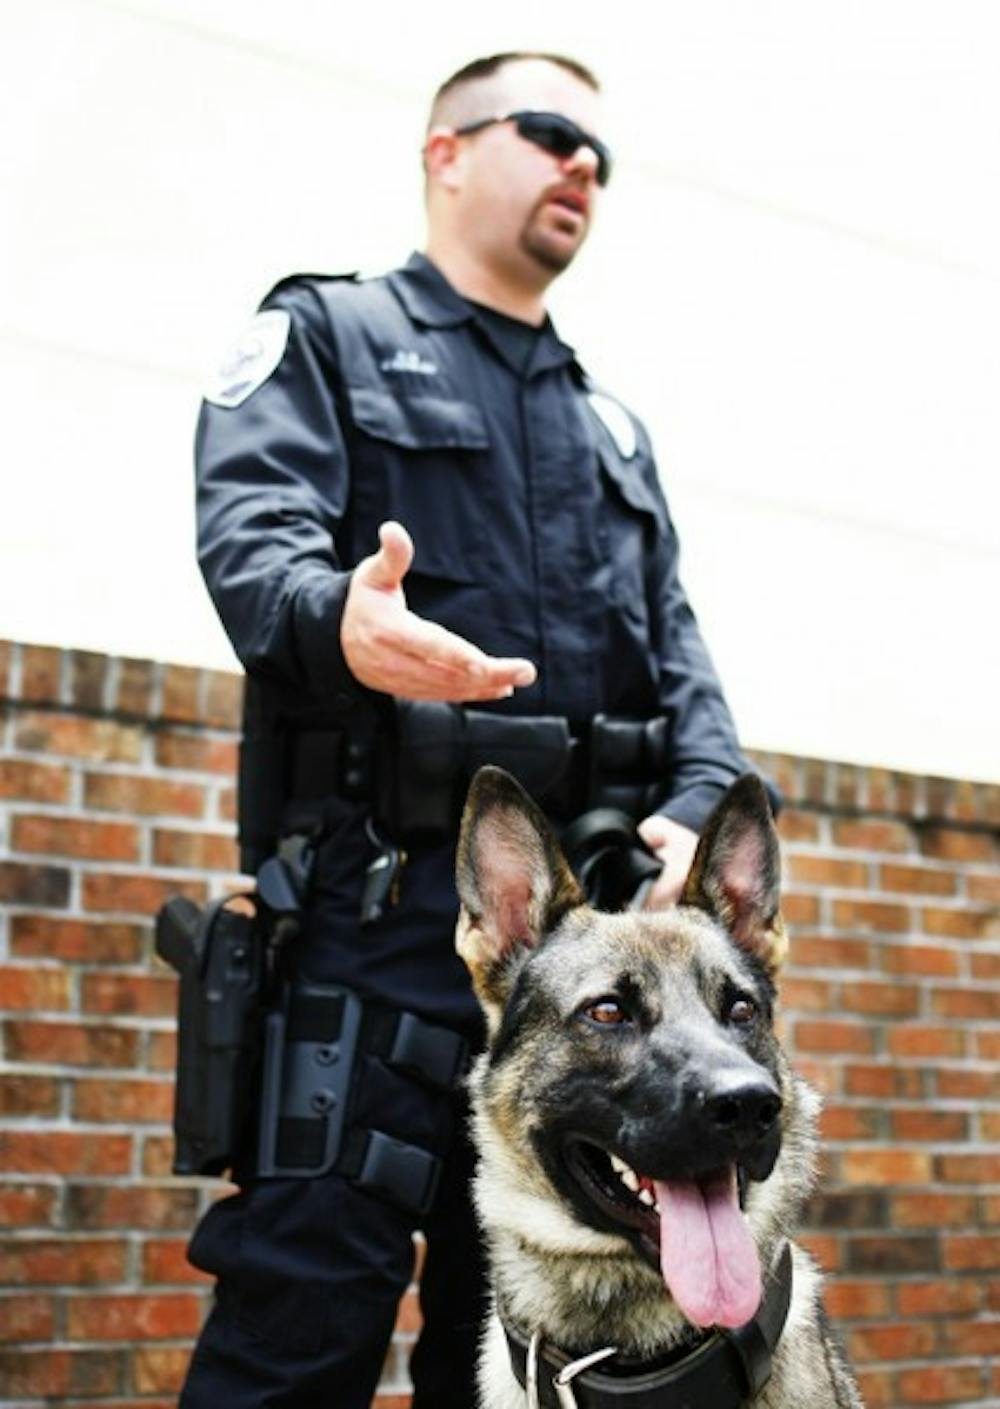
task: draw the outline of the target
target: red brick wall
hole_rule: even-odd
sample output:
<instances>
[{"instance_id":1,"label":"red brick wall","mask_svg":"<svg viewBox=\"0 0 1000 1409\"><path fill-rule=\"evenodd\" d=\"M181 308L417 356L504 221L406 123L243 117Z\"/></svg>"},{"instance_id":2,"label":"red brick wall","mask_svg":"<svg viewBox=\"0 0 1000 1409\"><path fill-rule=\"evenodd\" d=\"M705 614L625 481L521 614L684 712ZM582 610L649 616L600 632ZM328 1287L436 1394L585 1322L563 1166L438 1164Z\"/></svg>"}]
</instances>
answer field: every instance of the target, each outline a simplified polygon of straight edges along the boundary
<instances>
[{"instance_id":1,"label":"red brick wall","mask_svg":"<svg viewBox=\"0 0 1000 1409\"><path fill-rule=\"evenodd\" d=\"M208 1290L183 1262L186 1233L218 1186L169 1177L173 978L151 955L151 917L164 897L182 890L200 900L235 884L232 776L240 683L228 674L0 642L0 1015L3 1067L0 1083L0 1220L8 1229L0 1253L0 1402L164 1406L173 1402ZM861 1375L869 1405L1000 1404L1000 873L997 868L1000 788L780 756L759 757L786 793L787 911L793 938L781 1020L799 1066L825 1093L825 1177L805 1237L831 1273L827 1298ZM404 1302L381 1409L404 1409L405 1347L418 1321L413 1294Z\"/></svg>"}]
</instances>

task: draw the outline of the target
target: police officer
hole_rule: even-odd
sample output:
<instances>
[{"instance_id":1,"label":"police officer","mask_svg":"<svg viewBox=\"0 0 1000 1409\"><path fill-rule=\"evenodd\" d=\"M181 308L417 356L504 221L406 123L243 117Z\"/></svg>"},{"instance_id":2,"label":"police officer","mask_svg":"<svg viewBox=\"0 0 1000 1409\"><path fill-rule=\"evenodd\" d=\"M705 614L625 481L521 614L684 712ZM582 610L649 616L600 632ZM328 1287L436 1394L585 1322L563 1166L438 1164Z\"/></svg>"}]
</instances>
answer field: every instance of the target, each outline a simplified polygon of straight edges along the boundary
<instances>
[{"instance_id":1,"label":"police officer","mask_svg":"<svg viewBox=\"0 0 1000 1409\"><path fill-rule=\"evenodd\" d=\"M454 833L388 837L374 824L373 772L391 770L401 747L400 701L457 702L499 719L558 719L583 743L594 717L668 721L669 747L641 833L664 864L648 903L660 907L677 898L702 824L721 792L745 767L724 698L678 578L677 545L643 426L596 386L545 315L544 292L584 243L611 172L595 78L562 56L507 54L471 63L435 95L424 153L429 236L425 253L377 280L296 276L276 286L208 392L198 431L200 562L218 611L247 672L247 736L241 780L244 845L271 786L260 784L276 746L267 721L282 720L284 816L293 818L304 796L316 857L301 932L283 956L287 975L345 988L378 1013L407 1013L429 1031L479 1039L478 1013L452 946ZM371 1401L412 1264L414 1227L427 1237L420 1288L424 1327L411 1361L417 1409L470 1409L483 1276L467 1185L471 1164L459 1096L373 1050L360 1055L351 1081L351 1130L382 1133L437 1160L433 1202L417 1211L341 1160L318 1177L261 1177L250 1162L237 1170L241 1191L213 1206L192 1239L191 1261L217 1276L217 1301L197 1346L181 1401L185 1409L251 1405L360 1409ZM395 869L393 892L376 918L360 923L366 875L384 861Z\"/></svg>"}]
</instances>

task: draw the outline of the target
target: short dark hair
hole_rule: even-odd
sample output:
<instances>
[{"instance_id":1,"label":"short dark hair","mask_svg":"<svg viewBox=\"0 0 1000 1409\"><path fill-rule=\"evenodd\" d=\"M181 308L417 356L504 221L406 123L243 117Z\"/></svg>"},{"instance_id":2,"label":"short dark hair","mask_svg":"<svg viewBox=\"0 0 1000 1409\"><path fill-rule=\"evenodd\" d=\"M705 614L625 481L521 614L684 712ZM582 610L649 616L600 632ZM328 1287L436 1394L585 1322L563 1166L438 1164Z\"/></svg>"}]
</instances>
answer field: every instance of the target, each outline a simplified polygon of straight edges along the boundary
<instances>
[{"instance_id":1,"label":"short dark hair","mask_svg":"<svg viewBox=\"0 0 1000 1409\"><path fill-rule=\"evenodd\" d=\"M567 56L544 52L526 51L509 51L474 60L460 68L442 83L436 92L432 101L430 122L432 126L441 103L457 89L469 83L491 77L507 65L525 61L542 61L561 68L596 92L600 92L600 83L592 71L581 63Z\"/></svg>"}]
</instances>

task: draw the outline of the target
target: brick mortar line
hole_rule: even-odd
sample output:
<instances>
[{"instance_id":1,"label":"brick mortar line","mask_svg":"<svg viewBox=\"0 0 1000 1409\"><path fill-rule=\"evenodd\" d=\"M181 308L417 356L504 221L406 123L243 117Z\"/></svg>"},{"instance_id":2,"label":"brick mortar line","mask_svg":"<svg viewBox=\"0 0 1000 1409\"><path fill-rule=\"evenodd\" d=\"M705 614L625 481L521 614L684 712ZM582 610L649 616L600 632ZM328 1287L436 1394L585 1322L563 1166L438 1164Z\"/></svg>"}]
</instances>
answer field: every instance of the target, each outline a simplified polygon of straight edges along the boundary
<instances>
[{"instance_id":1,"label":"brick mortar line","mask_svg":"<svg viewBox=\"0 0 1000 1409\"><path fill-rule=\"evenodd\" d=\"M137 1019L131 1014L96 1014L89 1012L61 1010L53 1013L36 1014L49 1027L65 1026L102 1028L112 1025L107 1019L118 1018L122 1020L113 1025L120 1030L134 1030L138 1032L173 1032L176 1022L176 1016L151 1018L147 1020ZM80 1067L71 1064L35 1063L29 1061L25 1063L16 1063L17 1073L21 1074L29 1068L39 1067L35 1074L53 1075L62 1072L79 1071ZM6 1020L34 1021L33 1010L5 1010L1 1016ZM114 1069L103 1066L85 1069L93 1069L109 1076ZM47 1071L40 1070L45 1065L54 1069Z\"/></svg>"},{"instance_id":2,"label":"brick mortar line","mask_svg":"<svg viewBox=\"0 0 1000 1409\"><path fill-rule=\"evenodd\" d=\"M172 880L202 880L213 876L226 874L224 870L211 868L172 867L159 863L145 868L138 862L85 857L71 857L50 853L34 853L12 852L1 859L25 864L48 865L86 875L98 872L129 877L140 875L153 879Z\"/></svg>"},{"instance_id":3,"label":"brick mortar line","mask_svg":"<svg viewBox=\"0 0 1000 1409\"><path fill-rule=\"evenodd\" d=\"M79 1082L78 1072L62 1068L56 1071L30 1067L19 1068L16 1072L0 1071L0 1076L35 1077L58 1080L68 1083ZM36 1113L8 1113L4 1115L4 1121L21 1122L20 1128L31 1121L62 1123L62 1117ZM143 1071L134 1074L135 1081L145 1084L172 1085L174 1080L172 1073L160 1071ZM155 1122L117 1122L123 1124L137 1125L141 1129L145 1130L156 1124L165 1129L169 1129L169 1120L159 1119ZM99 1073L83 1079L100 1080L107 1076L107 1070L102 1068ZM84 1122L73 1119L72 1124L82 1126ZM105 1126L110 1126L111 1122L100 1122Z\"/></svg>"},{"instance_id":4,"label":"brick mortar line","mask_svg":"<svg viewBox=\"0 0 1000 1409\"><path fill-rule=\"evenodd\" d=\"M123 671L123 659L118 656L106 657L107 663L102 682L102 712L110 714L114 707L113 703L117 697Z\"/></svg>"},{"instance_id":5,"label":"brick mortar line","mask_svg":"<svg viewBox=\"0 0 1000 1409\"><path fill-rule=\"evenodd\" d=\"M884 1360L865 1362L862 1368L866 1371L874 1368L899 1370L924 1369L944 1366L950 1369L963 1368L977 1368L988 1369L992 1367L993 1359L990 1355L985 1353L979 1356L971 1356L959 1354L943 1358L939 1355L932 1358L926 1357L903 1360ZM991 1401L976 1400L964 1402L971 1405L971 1409L991 1409ZM943 1401L937 1400L923 1402L950 1405L952 1409L963 1409L963 1404L949 1399ZM900 1405L897 1409L913 1409L913 1406Z\"/></svg>"},{"instance_id":6,"label":"brick mortar line","mask_svg":"<svg viewBox=\"0 0 1000 1409\"><path fill-rule=\"evenodd\" d=\"M24 1133L52 1134L69 1133L91 1136L101 1135L111 1137L127 1136L140 1144L150 1137L158 1138L172 1134L170 1124L162 1121L148 1124L128 1123L120 1121L102 1123L75 1119L28 1117L10 1118L9 1130Z\"/></svg>"},{"instance_id":7,"label":"brick mortar line","mask_svg":"<svg viewBox=\"0 0 1000 1409\"><path fill-rule=\"evenodd\" d=\"M106 920L105 912L97 911L74 911L69 907L57 907L50 904L33 906L23 902L5 902L3 907L8 916L15 918L32 918L58 920L75 919L79 918L99 925ZM151 930L155 919L152 915L139 916L137 922L141 922ZM90 959L95 968L103 967L99 961Z\"/></svg>"},{"instance_id":8,"label":"brick mortar line","mask_svg":"<svg viewBox=\"0 0 1000 1409\"><path fill-rule=\"evenodd\" d=\"M27 1232L22 1229L11 1230L8 1235L10 1242L14 1244L26 1243L36 1243L40 1241L56 1241L67 1245L84 1244L94 1242L117 1244L124 1241L124 1235L133 1230L125 1229L102 1229L93 1230L75 1229L53 1229L54 1237L41 1239L33 1232ZM39 1283L31 1283L32 1286L57 1285L69 1287L84 1285L67 1282L61 1284ZM87 1283L87 1287L92 1293L95 1284ZM112 1285L123 1285L117 1282Z\"/></svg>"},{"instance_id":9,"label":"brick mortar line","mask_svg":"<svg viewBox=\"0 0 1000 1409\"><path fill-rule=\"evenodd\" d=\"M0 705L8 705L11 717L35 713L69 715L84 719L141 728L154 734L163 730L185 730L195 734L213 732L233 736L240 728L238 720L230 724L204 718L209 675L227 673L210 671L206 668L198 668L202 677L198 687L198 716L164 714L162 706L163 692L161 679L152 683L150 705L142 712L105 704L93 705L76 702L72 698L72 667L66 652L60 667L60 698L26 699L23 694L23 672L14 686L12 669L7 688L0 696ZM108 670L102 688L107 699ZM967 780L947 780L952 784Z\"/></svg>"},{"instance_id":10,"label":"brick mortar line","mask_svg":"<svg viewBox=\"0 0 1000 1409\"><path fill-rule=\"evenodd\" d=\"M856 1054L834 1053L831 1058L822 1053L805 1052L793 1050L788 1054L797 1075L803 1075L796 1068L796 1062L805 1059L813 1062L823 1058L823 1065L838 1067L852 1065L870 1065L889 1070L898 1066L907 1070L918 1070L935 1071L941 1061L946 1061L949 1069L958 1068L962 1074L982 1072L995 1073L998 1063L979 1057L891 1057L886 1054L882 1060L875 1060L875 1054ZM907 1099L903 1098L885 1098L880 1096L872 1099L880 1101L887 1099Z\"/></svg>"},{"instance_id":11,"label":"brick mortar line","mask_svg":"<svg viewBox=\"0 0 1000 1409\"><path fill-rule=\"evenodd\" d=\"M153 761L148 765L140 761L96 757L85 754L58 754L48 749L27 749L13 745L8 749L0 749L0 759L56 767L75 766L83 771L110 772L117 776L169 778L190 775L235 781L236 774L217 770L198 770L163 764ZM211 742L239 742L239 732L229 729L206 729L191 731L191 738L207 739ZM988 824L977 824L973 829L979 831L992 831Z\"/></svg>"},{"instance_id":12,"label":"brick mortar line","mask_svg":"<svg viewBox=\"0 0 1000 1409\"><path fill-rule=\"evenodd\" d=\"M151 1348L162 1349L190 1349L195 1334L180 1339L173 1332L169 1337L149 1336L127 1340L120 1339L94 1340L59 1338L58 1342L35 1342L30 1344L18 1342L0 1348L0 1352L23 1349L27 1353L37 1353L36 1348L80 1353L98 1351L119 1352ZM143 1403L147 1400L151 1403L164 1397L162 1392L149 1393L124 1391L118 1391L96 1397L96 1403L103 1405L123 1401ZM59 1395L36 1401L25 1401L22 1403L42 1406L70 1402L87 1402L93 1398L85 1394ZM12 1409L10 1401L0 1399L0 1409ZM179 1293L175 1295L196 1295L202 1300L203 1293ZM22 1401L16 1401L16 1409L20 1409ZM73 1286L67 1283L67 1289Z\"/></svg>"},{"instance_id":13,"label":"brick mortar line","mask_svg":"<svg viewBox=\"0 0 1000 1409\"><path fill-rule=\"evenodd\" d=\"M27 755L0 750L0 761L43 764L51 762L53 767L77 767L84 777L88 771L96 774L127 778L148 782L176 782L180 784L217 785L235 785L237 775L213 770L182 769L153 764L148 766L142 763L125 763L109 760L81 760L79 756L59 755L48 751ZM95 813L109 810L95 807Z\"/></svg>"},{"instance_id":14,"label":"brick mortar line","mask_svg":"<svg viewBox=\"0 0 1000 1409\"><path fill-rule=\"evenodd\" d=\"M783 1010L781 1016L787 1021L793 1021L796 1025L814 1023L846 1023L866 1029L885 1030L883 1035L903 1029L916 1027L921 1028L946 1026L957 1021L948 1015L932 1013L894 1014L857 1014L853 1012L831 1012L827 1010ZM978 1036L984 1031L997 1032L997 1017L981 1017L969 1018L962 1016L962 1031L969 1031ZM799 1049L793 1039L792 1056L824 1057L825 1053ZM933 1062L960 1060L956 1058L936 1056L922 1058L924 1066ZM866 1055L870 1057L873 1053L834 1053L838 1056L853 1056L859 1061ZM962 993L978 990L959 988Z\"/></svg>"},{"instance_id":15,"label":"brick mortar line","mask_svg":"<svg viewBox=\"0 0 1000 1409\"><path fill-rule=\"evenodd\" d=\"M54 1192L60 1192L70 1185L101 1189L132 1189L208 1193L217 1199L225 1194L237 1193L237 1186L221 1179L205 1176L176 1175L168 1172L161 1175L143 1173L135 1177L122 1173L89 1173L85 1171L72 1171L66 1174L47 1171L28 1172L17 1171L0 1176L4 1188L16 1188L21 1185L34 1186L40 1185ZM155 1229L137 1229L134 1225L116 1224L99 1227L92 1231L108 1234L129 1235L137 1233L156 1233ZM59 1232L62 1225L41 1224L34 1227ZM177 1233L191 1231L185 1228Z\"/></svg>"},{"instance_id":16,"label":"brick mortar line","mask_svg":"<svg viewBox=\"0 0 1000 1409\"><path fill-rule=\"evenodd\" d=\"M873 1145L881 1148L882 1152L893 1156L900 1154L919 1154L935 1157L951 1157L957 1155L973 1155L977 1157L1000 1159L1000 1143L995 1139L972 1142L968 1140L936 1140L893 1139L889 1142L877 1137L860 1141L855 1137L834 1137L823 1137L822 1150L840 1153L856 1149L861 1144L864 1154L869 1154ZM904 1188L912 1190L924 1187L920 1185L881 1185L872 1183L864 1186L895 1191ZM1000 1189L1000 1173L997 1178L977 1183L978 1188ZM853 1181L846 1181L846 1187L860 1187ZM947 1190L952 1189L951 1181L947 1182ZM1000 1225L996 1231L1000 1237Z\"/></svg>"},{"instance_id":17,"label":"brick mortar line","mask_svg":"<svg viewBox=\"0 0 1000 1409\"><path fill-rule=\"evenodd\" d=\"M954 875L959 881L969 874L988 876L996 875L1000 869L1000 861L953 859L926 856L921 853L842 854L839 848L819 845L808 853L795 853L802 859L842 862L847 865L860 864L873 868L888 868L911 869L946 875ZM796 891L810 889L856 889L859 887L837 887L827 882L818 882L788 877L786 887ZM916 895L927 896L927 892L888 890L881 886L876 882L869 881L869 889L885 895Z\"/></svg>"},{"instance_id":18,"label":"brick mortar line","mask_svg":"<svg viewBox=\"0 0 1000 1409\"><path fill-rule=\"evenodd\" d=\"M860 965L831 962L824 964L806 963L795 958L794 947L796 943L814 940L854 943L865 943L885 949L906 951L921 948L941 949L954 954L966 954L974 944L974 953L1000 953L1000 936L969 941L952 935L936 935L922 930L914 940L910 933L885 931L864 933L831 928L828 933L818 926L796 926L790 928L791 956L783 968L777 985L780 993L781 977L827 969L845 976L860 973L872 976L872 969ZM948 976L928 974L929 978Z\"/></svg>"},{"instance_id":19,"label":"brick mortar line","mask_svg":"<svg viewBox=\"0 0 1000 1409\"><path fill-rule=\"evenodd\" d=\"M195 818L182 814L137 814L125 811L114 813L106 810L83 806L71 808L63 804L35 802L19 799L0 809L12 820L19 817L42 817L48 820L84 821L106 826L133 827L143 831L160 827L197 834L221 830L213 827L210 818ZM50 857L74 862L86 859L55 852L11 853ZM234 836L237 828L234 823L225 820L220 829ZM0 844L4 841L0 833Z\"/></svg>"},{"instance_id":20,"label":"brick mortar line","mask_svg":"<svg viewBox=\"0 0 1000 1409\"><path fill-rule=\"evenodd\" d=\"M831 1107L857 1109L890 1110L894 1112L927 1111L929 1115L941 1110L956 1114L979 1113L983 1105L983 1098L934 1098L933 1111L928 1111L927 1101L917 1097L888 1097L878 1096L868 1097L849 1094L835 1094L823 1099L823 1108ZM1000 1107L1000 1094L986 1103ZM832 1142L824 1140L824 1146ZM897 1147L892 1141L892 1150Z\"/></svg>"},{"instance_id":21,"label":"brick mortar line","mask_svg":"<svg viewBox=\"0 0 1000 1409\"><path fill-rule=\"evenodd\" d=\"M167 734L211 742L238 742L240 735L239 727L218 724L202 725L171 719L150 720L135 716L108 715L101 712L73 706L53 706L30 703L19 704L9 701L8 728L5 732L9 745L0 748L0 757L23 761L46 762L59 766L74 764L98 769L125 770L171 774L196 771L159 762L155 756L155 747L160 737ZM95 724L103 724L140 735L141 753L140 758L107 758L85 752L62 753L51 747L33 748L19 744L16 737L19 720L28 715L43 715ZM971 823L973 827L989 830L989 823Z\"/></svg>"},{"instance_id":22,"label":"brick mortar line","mask_svg":"<svg viewBox=\"0 0 1000 1409\"><path fill-rule=\"evenodd\" d=\"M206 1208L218 1200L221 1195L190 1178L166 1175L162 1177L120 1175L108 1176L79 1175L72 1173L58 1177L58 1187L52 1175L45 1187L64 1189L80 1187L114 1190L133 1189L140 1186L151 1189L167 1191L175 1188L181 1191L191 1190L196 1194L215 1195L204 1202ZM140 1230L125 1224L102 1225L93 1229L74 1228L63 1221L26 1226L21 1232L37 1241L44 1240L60 1241L66 1233L78 1234L81 1238L90 1233L99 1233L109 1240L120 1240L139 1234L150 1237L171 1236L190 1238L195 1219L182 1230L160 1232L154 1229ZM44 1181L44 1175L23 1176L18 1180L0 1180L0 1188L17 1189L21 1183L33 1188ZM230 1192L237 1193L235 1186Z\"/></svg>"}]
</instances>

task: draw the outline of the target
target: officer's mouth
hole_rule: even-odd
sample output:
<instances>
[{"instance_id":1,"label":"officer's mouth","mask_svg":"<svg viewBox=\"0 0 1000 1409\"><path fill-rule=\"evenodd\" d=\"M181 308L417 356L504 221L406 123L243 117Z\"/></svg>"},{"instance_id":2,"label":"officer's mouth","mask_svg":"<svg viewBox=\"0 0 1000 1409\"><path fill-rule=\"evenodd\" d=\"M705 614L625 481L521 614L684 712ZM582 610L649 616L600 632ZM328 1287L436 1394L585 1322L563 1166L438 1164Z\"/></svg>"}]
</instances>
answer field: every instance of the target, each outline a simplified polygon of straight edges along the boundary
<instances>
[{"instance_id":1,"label":"officer's mouth","mask_svg":"<svg viewBox=\"0 0 1000 1409\"><path fill-rule=\"evenodd\" d=\"M584 236L588 227L587 218L576 209L561 204L557 202L549 202L548 206L552 213L550 223L556 233L578 240Z\"/></svg>"},{"instance_id":2,"label":"officer's mouth","mask_svg":"<svg viewBox=\"0 0 1000 1409\"><path fill-rule=\"evenodd\" d=\"M589 215L589 202L586 194L575 188L563 188L556 191L548 197L547 203L574 217L576 221L586 221Z\"/></svg>"}]
</instances>

